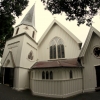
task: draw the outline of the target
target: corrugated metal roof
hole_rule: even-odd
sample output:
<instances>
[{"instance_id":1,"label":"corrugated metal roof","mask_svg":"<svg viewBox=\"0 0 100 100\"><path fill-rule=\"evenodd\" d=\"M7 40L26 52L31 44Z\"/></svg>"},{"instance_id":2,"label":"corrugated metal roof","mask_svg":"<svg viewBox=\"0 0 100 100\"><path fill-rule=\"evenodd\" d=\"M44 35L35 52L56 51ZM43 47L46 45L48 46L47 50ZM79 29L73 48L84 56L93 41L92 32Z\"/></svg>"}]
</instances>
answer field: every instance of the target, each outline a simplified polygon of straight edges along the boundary
<instances>
[{"instance_id":1,"label":"corrugated metal roof","mask_svg":"<svg viewBox=\"0 0 100 100\"><path fill-rule=\"evenodd\" d=\"M82 66L78 63L77 58L73 58L75 59L71 59L57 60L43 61L36 62L32 67L31 69L40 68L49 68L62 67L80 67Z\"/></svg>"}]
</instances>

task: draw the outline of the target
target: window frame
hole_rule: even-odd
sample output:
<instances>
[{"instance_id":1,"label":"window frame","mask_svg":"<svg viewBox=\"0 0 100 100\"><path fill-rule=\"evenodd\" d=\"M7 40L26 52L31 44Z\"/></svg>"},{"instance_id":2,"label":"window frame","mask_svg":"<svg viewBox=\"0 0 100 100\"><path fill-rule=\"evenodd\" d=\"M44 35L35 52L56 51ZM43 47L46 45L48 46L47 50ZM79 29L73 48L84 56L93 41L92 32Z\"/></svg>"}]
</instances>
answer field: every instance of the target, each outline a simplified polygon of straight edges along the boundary
<instances>
[{"instance_id":1,"label":"window frame","mask_svg":"<svg viewBox=\"0 0 100 100\"><path fill-rule=\"evenodd\" d=\"M63 40L60 38L59 37L55 37L50 41L50 46L49 46L49 57L50 59L62 59L62 58L65 58L65 48L64 48L64 43ZM54 52L53 46L55 46L55 53ZM58 49L58 46L59 46L59 49ZM61 42L60 44L59 42ZM54 54L55 54L55 55Z\"/></svg>"}]
</instances>

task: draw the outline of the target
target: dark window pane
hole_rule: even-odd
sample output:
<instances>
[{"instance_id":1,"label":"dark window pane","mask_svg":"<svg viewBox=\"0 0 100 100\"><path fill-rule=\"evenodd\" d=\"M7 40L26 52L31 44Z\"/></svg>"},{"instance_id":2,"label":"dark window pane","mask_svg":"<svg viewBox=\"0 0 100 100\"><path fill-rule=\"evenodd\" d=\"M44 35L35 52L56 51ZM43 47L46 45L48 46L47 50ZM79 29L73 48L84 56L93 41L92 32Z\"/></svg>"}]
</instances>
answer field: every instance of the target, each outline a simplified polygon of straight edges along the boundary
<instances>
[{"instance_id":1,"label":"dark window pane","mask_svg":"<svg viewBox=\"0 0 100 100\"><path fill-rule=\"evenodd\" d=\"M46 79L49 79L49 74L47 70L46 73Z\"/></svg>"},{"instance_id":2,"label":"dark window pane","mask_svg":"<svg viewBox=\"0 0 100 100\"><path fill-rule=\"evenodd\" d=\"M35 32L33 30L32 37L33 39L34 37Z\"/></svg>"},{"instance_id":3,"label":"dark window pane","mask_svg":"<svg viewBox=\"0 0 100 100\"><path fill-rule=\"evenodd\" d=\"M45 72L43 70L42 75L42 79L45 79Z\"/></svg>"},{"instance_id":4,"label":"dark window pane","mask_svg":"<svg viewBox=\"0 0 100 100\"><path fill-rule=\"evenodd\" d=\"M58 47L58 58L61 58L61 52L60 45L56 46Z\"/></svg>"},{"instance_id":5,"label":"dark window pane","mask_svg":"<svg viewBox=\"0 0 100 100\"><path fill-rule=\"evenodd\" d=\"M19 28L17 28L16 33L17 34L18 34Z\"/></svg>"},{"instance_id":6,"label":"dark window pane","mask_svg":"<svg viewBox=\"0 0 100 100\"><path fill-rule=\"evenodd\" d=\"M52 54L53 56L52 46L50 46L50 59L54 58L53 57Z\"/></svg>"},{"instance_id":7,"label":"dark window pane","mask_svg":"<svg viewBox=\"0 0 100 100\"><path fill-rule=\"evenodd\" d=\"M64 47L63 43L61 46L61 54L62 58L65 58Z\"/></svg>"},{"instance_id":8,"label":"dark window pane","mask_svg":"<svg viewBox=\"0 0 100 100\"><path fill-rule=\"evenodd\" d=\"M54 72L50 71L50 79L53 79L53 73Z\"/></svg>"},{"instance_id":9,"label":"dark window pane","mask_svg":"<svg viewBox=\"0 0 100 100\"><path fill-rule=\"evenodd\" d=\"M53 58L56 58L56 45L54 45L54 54Z\"/></svg>"},{"instance_id":10,"label":"dark window pane","mask_svg":"<svg viewBox=\"0 0 100 100\"><path fill-rule=\"evenodd\" d=\"M73 78L73 74L71 69L70 72L70 78Z\"/></svg>"}]
</instances>

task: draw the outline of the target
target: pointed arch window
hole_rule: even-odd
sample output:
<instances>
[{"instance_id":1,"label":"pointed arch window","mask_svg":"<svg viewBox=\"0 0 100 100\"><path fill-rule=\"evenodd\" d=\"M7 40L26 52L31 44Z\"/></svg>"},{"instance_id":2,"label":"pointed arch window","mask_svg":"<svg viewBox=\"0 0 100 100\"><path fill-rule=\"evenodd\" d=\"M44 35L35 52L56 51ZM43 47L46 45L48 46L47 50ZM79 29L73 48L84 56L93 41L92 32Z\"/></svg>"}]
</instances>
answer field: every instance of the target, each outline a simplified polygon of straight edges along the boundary
<instances>
[{"instance_id":1,"label":"pointed arch window","mask_svg":"<svg viewBox=\"0 0 100 100\"><path fill-rule=\"evenodd\" d=\"M63 42L60 38L56 37L50 42L50 59L63 58L65 58L64 46Z\"/></svg>"},{"instance_id":2,"label":"pointed arch window","mask_svg":"<svg viewBox=\"0 0 100 100\"><path fill-rule=\"evenodd\" d=\"M73 74L71 69L69 73L70 75L70 79L73 78Z\"/></svg>"},{"instance_id":3,"label":"pointed arch window","mask_svg":"<svg viewBox=\"0 0 100 100\"><path fill-rule=\"evenodd\" d=\"M46 79L49 79L49 73L50 72L46 71Z\"/></svg>"},{"instance_id":4,"label":"pointed arch window","mask_svg":"<svg viewBox=\"0 0 100 100\"><path fill-rule=\"evenodd\" d=\"M16 31L16 36L18 34L19 28L19 26Z\"/></svg>"},{"instance_id":5,"label":"pointed arch window","mask_svg":"<svg viewBox=\"0 0 100 100\"><path fill-rule=\"evenodd\" d=\"M50 71L50 79L53 79L53 73L54 72Z\"/></svg>"},{"instance_id":6,"label":"pointed arch window","mask_svg":"<svg viewBox=\"0 0 100 100\"><path fill-rule=\"evenodd\" d=\"M45 79L45 72L43 70L42 75L42 79Z\"/></svg>"},{"instance_id":7,"label":"pointed arch window","mask_svg":"<svg viewBox=\"0 0 100 100\"><path fill-rule=\"evenodd\" d=\"M35 32L33 30L32 37L33 38L34 38Z\"/></svg>"}]
</instances>

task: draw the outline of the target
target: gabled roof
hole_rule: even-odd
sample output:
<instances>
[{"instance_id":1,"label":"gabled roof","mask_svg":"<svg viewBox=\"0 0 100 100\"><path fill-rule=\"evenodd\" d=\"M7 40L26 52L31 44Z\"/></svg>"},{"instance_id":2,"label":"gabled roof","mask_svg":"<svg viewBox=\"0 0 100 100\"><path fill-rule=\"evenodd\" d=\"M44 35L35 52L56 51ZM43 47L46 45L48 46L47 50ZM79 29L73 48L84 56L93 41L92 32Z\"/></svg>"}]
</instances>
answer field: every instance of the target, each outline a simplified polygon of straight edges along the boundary
<instances>
[{"instance_id":1,"label":"gabled roof","mask_svg":"<svg viewBox=\"0 0 100 100\"><path fill-rule=\"evenodd\" d=\"M65 27L55 19L54 19L47 29L44 33L40 39L38 43L40 45L43 40L48 33L49 31L55 23L60 27L67 33L70 35L68 36L71 36L81 47L82 44L80 40L72 33Z\"/></svg>"},{"instance_id":2,"label":"gabled roof","mask_svg":"<svg viewBox=\"0 0 100 100\"><path fill-rule=\"evenodd\" d=\"M83 47L80 53L79 57L84 57L85 54L89 44L92 36L93 34L97 34L100 38L100 32L92 26L91 27L90 29L87 37Z\"/></svg>"},{"instance_id":3,"label":"gabled roof","mask_svg":"<svg viewBox=\"0 0 100 100\"><path fill-rule=\"evenodd\" d=\"M23 19L20 24L23 24L31 26L35 28L35 3L28 12Z\"/></svg>"},{"instance_id":4,"label":"gabled roof","mask_svg":"<svg viewBox=\"0 0 100 100\"><path fill-rule=\"evenodd\" d=\"M79 58L72 58L74 59L69 59L57 60L43 61L36 62L32 67L31 69L44 68L62 68L60 67L67 68L65 67L69 68L72 68L83 67L79 64L78 59Z\"/></svg>"},{"instance_id":5,"label":"gabled roof","mask_svg":"<svg viewBox=\"0 0 100 100\"><path fill-rule=\"evenodd\" d=\"M4 65L7 65L8 61L7 63L8 59L10 64L11 63L13 68L14 67L16 66L14 60L13 56L12 51L9 51L2 65L4 67L8 67ZM10 67L11 67L11 66L10 65Z\"/></svg>"}]
</instances>

